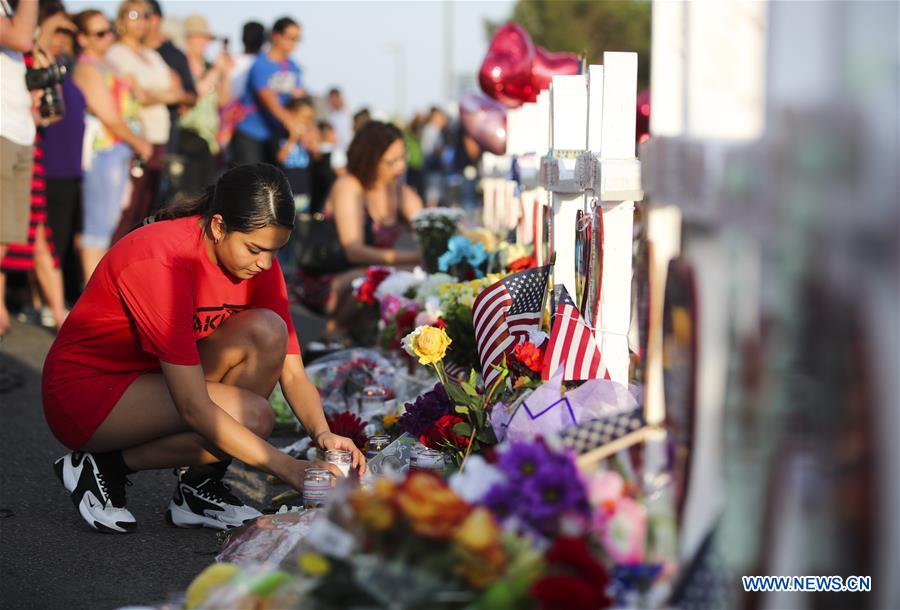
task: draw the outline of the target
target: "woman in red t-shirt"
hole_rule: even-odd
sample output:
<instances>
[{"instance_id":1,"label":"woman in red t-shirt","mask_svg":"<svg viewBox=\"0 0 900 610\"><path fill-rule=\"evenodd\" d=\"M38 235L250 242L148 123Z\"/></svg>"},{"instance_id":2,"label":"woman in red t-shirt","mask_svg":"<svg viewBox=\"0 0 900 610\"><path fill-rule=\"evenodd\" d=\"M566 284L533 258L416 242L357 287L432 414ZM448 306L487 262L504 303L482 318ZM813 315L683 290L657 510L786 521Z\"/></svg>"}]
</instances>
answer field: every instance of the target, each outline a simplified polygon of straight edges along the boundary
<instances>
[{"instance_id":1,"label":"woman in red t-shirt","mask_svg":"<svg viewBox=\"0 0 900 610\"><path fill-rule=\"evenodd\" d=\"M55 469L83 518L96 530L126 533L136 528L135 518L125 507L126 475L140 470L183 467L166 517L176 526L227 529L260 515L233 496L222 480L231 457L272 474L301 490L305 470L314 464L338 472L332 465L296 460L266 442L275 421L267 398L278 381L293 411L320 448L351 450L355 468L365 470L365 459L351 440L329 432L318 391L307 377L289 312L286 287L275 253L287 241L293 227L294 201L286 176L274 166L260 164L237 167L223 174L199 199L163 211L154 222L129 233L105 255L59 333L45 360L42 383L45 416L54 435L73 451L55 462Z\"/></svg>"}]
</instances>

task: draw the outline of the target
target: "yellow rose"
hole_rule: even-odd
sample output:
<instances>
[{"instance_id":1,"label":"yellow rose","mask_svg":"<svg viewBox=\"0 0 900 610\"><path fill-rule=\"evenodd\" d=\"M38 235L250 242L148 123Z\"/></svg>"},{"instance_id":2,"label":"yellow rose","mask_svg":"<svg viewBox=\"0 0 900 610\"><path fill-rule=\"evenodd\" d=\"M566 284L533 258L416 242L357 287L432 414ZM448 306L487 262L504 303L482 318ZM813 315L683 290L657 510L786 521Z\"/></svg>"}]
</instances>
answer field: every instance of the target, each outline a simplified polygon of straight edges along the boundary
<instances>
[{"instance_id":1,"label":"yellow rose","mask_svg":"<svg viewBox=\"0 0 900 610\"><path fill-rule=\"evenodd\" d=\"M402 340L402 344L407 353L418 358L420 364L425 365L433 364L443 359L451 340L444 330L431 326L420 326Z\"/></svg>"},{"instance_id":2,"label":"yellow rose","mask_svg":"<svg viewBox=\"0 0 900 610\"><path fill-rule=\"evenodd\" d=\"M462 235L474 243L481 243L487 252L491 252L497 248L498 242L497 236L492 232L483 227L477 227L469 230L461 231Z\"/></svg>"},{"instance_id":3,"label":"yellow rose","mask_svg":"<svg viewBox=\"0 0 900 610\"><path fill-rule=\"evenodd\" d=\"M453 535L453 540L459 560L456 568L470 585L481 588L495 581L503 572L506 566L506 556L500 540L501 531L490 511L483 507L479 507L470 513Z\"/></svg>"},{"instance_id":4,"label":"yellow rose","mask_svg":"<svg viewBox=\"0 0 900 610\"><path fill-rule=\"evenodd\" d=\"M483 551L499 543L500 529L490 511L483 507L479 507L472 511L454 534L453 539L456 544L473 552Z\"/></svg>"}]
</instances>

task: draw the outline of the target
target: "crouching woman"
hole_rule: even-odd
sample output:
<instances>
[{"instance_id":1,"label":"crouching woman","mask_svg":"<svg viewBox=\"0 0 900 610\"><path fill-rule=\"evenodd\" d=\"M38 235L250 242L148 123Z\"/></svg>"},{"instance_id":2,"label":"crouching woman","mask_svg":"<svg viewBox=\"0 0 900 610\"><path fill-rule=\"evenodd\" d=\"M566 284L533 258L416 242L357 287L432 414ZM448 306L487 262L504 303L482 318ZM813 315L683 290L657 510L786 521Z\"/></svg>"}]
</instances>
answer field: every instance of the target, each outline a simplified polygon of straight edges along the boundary
<instances>
[{"instance_id":1,"label":"crouching woman","mask_svg":"<svg viewBox=\"0 0 900 610\"><path fill-rule=\"evenodd\" d=\"M154 221L126 235L103 258L50 349L43 370L42 388L45 417L53 434L72 451L55 462L54 468L83 519L93 528L105 532L130 532L137 526L125 503L126 476L140 470L174 468L179 475L166 517L175 526L227 529L261 514L235 497L222 479L232 458L278 477L300 490L306 469L314 465L340 473L332 465L296 460L266 442L275 421L267 398L278 381L295 414L320 448L351 450L354 466L363 471L366 460L349 439L330 433L318 392L305 373L289 311L285 282L275 254L293 230L294 202L286 176L268 164L240 166L227 172L198 199L163 211Z\"/></svg>"}]
</instances>

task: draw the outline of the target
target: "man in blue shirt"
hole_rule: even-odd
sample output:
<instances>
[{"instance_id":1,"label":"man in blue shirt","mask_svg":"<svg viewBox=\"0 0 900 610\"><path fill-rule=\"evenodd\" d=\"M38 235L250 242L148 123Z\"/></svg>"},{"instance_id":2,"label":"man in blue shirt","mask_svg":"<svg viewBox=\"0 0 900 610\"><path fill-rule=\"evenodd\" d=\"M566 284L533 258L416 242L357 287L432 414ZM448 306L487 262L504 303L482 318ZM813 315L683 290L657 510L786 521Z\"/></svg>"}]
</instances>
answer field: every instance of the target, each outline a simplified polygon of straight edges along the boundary
<instances>
[{"instance_id":1,"label":"man in blue shirt","mask_svg":"<svg viewBox=\"0 0 900 610\"><path fill-rule=\"evenodd\" d=\"M238 165L261 162L274 163L278 140L285 132L292 137L300 138L295 124L285 107L290 99L304 96L300 69L290 57L300 39L301 32L300 25L288 16L277 20L273 26L271 48L266 54L260 54L254 62L250 70L242 104L253 109L237 126L231 144L233 162Z\"/></svg>"}]
</instances>

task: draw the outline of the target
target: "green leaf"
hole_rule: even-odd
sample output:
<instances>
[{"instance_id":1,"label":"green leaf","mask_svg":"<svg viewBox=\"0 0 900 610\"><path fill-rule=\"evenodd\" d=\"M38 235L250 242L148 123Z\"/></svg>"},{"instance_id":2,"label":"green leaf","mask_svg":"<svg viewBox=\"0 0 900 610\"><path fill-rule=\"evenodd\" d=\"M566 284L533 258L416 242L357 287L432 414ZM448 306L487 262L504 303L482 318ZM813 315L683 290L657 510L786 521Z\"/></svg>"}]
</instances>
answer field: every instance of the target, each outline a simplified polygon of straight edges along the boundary
<instances>
[{"instance_id":1,"label":"green leaf","mask_svg":"<svg viewBox=\"0 0 900 610\"><path fill-rule=\"evenodd\" d=\"M471 386L475 387L477 384L477 375L474 369L470 369L470 373L469 375L468 382Z\"/></svg>"},{"instance_id":2,"label":"green leaf","mask_svg":"<svg viewBox=\"0 0 900 610\"><path fill-rule=\"evenodd\" d=\"M465 422L457 422L453 427L453 431L457 434L462 436L469 437L472 433L472 427L469 423Z\"/></svg>"},{"instance_id":3,"label":"green leaf","mask_svg":"<svg viewBox=\"0 0 900 610\"><path fill-rule=\"evenodd\" d=\"M469 404L468 396L455 382L449 382L443 386L453 404Z\"/></svg>"},{"instance_id":4,"label":"green leaf","mask_svg":"<svg viewBox=\"0 0 900 610\"><path fill-rule=\"evenodd\" d=\"M493 430L491 426L486 426L479 429L476 435L476 439L483 443L487 445L497 445L497 439Z\"/></svg>"},{"instance_id":5,"label":"green leaf","mask_svg":"<svg viewBox=\"0 0 900 610\"><path fill-rule=\"evenodd\" d=\"M456 405L455 407L455 411L460 414L468 414L470 413L470 409L468 406L462 405Z\"/></svg>"},{"instance_id":6,"label":"green leaf","mask_svg":"<svg viewBox=\"0 0 900 610\"><path fill-rule=\"evenodd\" d=\"M467 382L464 382L460 384L461 387L469 396L476 397L479 395L474 385Z\"/></svg>"}]
</instances>

